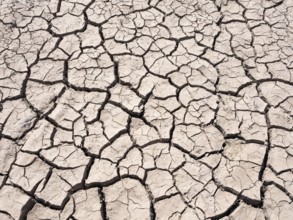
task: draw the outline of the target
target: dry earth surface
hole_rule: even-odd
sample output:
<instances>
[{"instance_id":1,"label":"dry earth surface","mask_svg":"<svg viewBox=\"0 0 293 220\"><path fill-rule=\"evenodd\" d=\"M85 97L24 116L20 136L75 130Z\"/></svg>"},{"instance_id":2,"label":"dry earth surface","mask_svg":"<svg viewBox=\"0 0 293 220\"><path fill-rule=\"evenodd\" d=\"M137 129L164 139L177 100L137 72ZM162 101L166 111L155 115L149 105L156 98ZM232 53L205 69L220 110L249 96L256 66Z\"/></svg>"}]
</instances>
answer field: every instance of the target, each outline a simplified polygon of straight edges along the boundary
<instances>
[{"instance_id":1,"label":"dry earth surface","mask_svg":"<svg viewBox=\"0 0 293 220\"><path fill-rule=\"evenodd\" d=\"M170 220L180 219L185 220L221 219L230 220L290 220L293 214L293 0L47 0L0 0L0 220L42 220L66 220L143 220L147 219Z\"/></svg>"}]
</instances>

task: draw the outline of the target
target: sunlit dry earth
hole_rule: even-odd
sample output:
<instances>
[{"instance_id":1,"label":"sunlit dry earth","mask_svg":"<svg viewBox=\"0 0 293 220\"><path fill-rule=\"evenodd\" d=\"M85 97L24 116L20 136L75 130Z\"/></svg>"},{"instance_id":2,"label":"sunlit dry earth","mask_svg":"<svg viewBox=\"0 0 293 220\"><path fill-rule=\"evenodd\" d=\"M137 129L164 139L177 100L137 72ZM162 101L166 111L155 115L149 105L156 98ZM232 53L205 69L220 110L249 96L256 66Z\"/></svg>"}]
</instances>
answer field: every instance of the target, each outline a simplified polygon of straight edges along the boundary
<instances>
[{"instance_id":1,"label":"sunlit dry earth","mask_svg":"<svg viewBox=\"0 0 293 220\"><path fill-rule=\"evenodd\" d=\"M0 220L100 220L202 220L206 219L245 220L291 220L293 213L293 0L81 0L0 0Z\"/></svg>"}]
</instances>

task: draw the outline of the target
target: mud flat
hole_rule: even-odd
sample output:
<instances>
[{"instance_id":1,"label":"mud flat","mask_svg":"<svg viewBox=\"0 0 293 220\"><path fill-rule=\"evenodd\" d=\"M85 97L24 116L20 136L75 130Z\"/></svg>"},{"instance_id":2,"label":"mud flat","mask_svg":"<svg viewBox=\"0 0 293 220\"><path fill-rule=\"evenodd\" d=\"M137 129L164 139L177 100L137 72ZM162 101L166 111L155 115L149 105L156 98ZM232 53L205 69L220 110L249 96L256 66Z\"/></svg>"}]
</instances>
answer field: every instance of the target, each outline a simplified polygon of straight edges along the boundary
<instances>
[{"instance_id":1,"label":"mud flat","mask_svg":"<svg viewBox=\"0 0 293 220\"><path fill-rule=\"evenodd\" d=\"M107 0L0 0L0 220L39 220L43 219L60 220L180 220L224 219L229 220L290 220L293 215L293 22L293 0L287 0Z\"/></svg>"}]
</instances>

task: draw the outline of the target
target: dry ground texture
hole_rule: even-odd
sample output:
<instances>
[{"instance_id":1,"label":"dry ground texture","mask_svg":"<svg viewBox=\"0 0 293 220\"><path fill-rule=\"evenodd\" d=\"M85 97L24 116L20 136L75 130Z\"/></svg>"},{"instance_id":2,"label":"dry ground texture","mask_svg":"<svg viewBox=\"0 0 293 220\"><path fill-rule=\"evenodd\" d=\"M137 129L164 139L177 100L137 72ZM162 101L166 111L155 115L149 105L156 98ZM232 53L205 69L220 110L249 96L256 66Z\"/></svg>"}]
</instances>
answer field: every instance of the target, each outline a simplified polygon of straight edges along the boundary
<instances>
[{"instance_id":1,"label":"dry ground texture","mask_svg":"<svg viewBox=\"0 0 293 220\"><path fill-rule=\"evenodd\" d=\"M293 213L293 0L38 0L0 0L0 220L42 220L147 220L202 220L206 219L245 220L291 220Z\"/></svg>"}]
</instances>

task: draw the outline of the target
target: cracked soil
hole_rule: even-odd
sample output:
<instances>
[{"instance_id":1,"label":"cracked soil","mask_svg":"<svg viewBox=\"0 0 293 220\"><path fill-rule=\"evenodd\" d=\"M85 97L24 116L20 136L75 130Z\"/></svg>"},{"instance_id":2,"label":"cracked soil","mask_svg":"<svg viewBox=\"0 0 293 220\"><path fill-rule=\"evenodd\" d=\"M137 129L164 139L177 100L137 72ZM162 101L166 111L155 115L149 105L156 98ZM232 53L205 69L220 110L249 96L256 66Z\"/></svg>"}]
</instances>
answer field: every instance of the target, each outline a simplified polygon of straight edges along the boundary
<instances>
[{"instance_id":1,"label":"cracked soil","mask_svg":"<svg viewBox=\"0 0 293 220\"><path fill-rule=\"evenodd\" d=\"M217 220L291 220L293 215L293 0L0 0L0 220L148 220Z\"/></svg>"}]
</instances>

